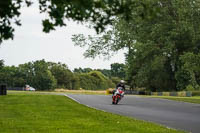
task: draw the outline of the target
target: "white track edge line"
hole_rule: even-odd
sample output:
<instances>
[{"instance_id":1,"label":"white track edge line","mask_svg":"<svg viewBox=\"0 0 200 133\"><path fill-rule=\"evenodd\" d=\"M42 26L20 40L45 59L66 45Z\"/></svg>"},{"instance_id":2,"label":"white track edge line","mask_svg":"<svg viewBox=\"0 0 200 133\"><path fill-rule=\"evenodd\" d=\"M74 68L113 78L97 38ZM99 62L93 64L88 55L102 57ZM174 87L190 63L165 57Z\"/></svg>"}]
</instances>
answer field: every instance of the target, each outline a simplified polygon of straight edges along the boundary
<instances>
[{"instance_id":1,"label":"white track edge line","mask_svg":"<svg viewBox=\"0 0 200 133\"><path fill-rule=\"evenodd\" d=\"M84 105L90 108L101 111L106 112L107 112L107 111L97 108L90 106L89 105L80 103L79 101L72 97L66 94L62 94L65 96L69 98L78 103L82 105Z\"/></svg>"}]
</instances>

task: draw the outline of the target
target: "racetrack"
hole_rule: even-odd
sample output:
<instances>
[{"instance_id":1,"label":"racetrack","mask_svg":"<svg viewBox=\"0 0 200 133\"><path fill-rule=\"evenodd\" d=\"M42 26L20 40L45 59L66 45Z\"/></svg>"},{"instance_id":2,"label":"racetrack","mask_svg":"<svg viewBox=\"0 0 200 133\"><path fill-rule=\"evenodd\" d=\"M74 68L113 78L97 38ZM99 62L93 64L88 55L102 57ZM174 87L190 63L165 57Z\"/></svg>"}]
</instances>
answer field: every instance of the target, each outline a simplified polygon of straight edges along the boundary
<instances>
[{"instance_id":1,"label":"racetrack","mask_svg":"<svg viewBox=\"0 0 200 133\"><path fill-rule=\"evenodd\" d=\"M128 96L126 95L118 105L112 105L111 102L112 104L111 99L112 100L110 95L83 95L71 94L67 94L67 96L80 103L80 104L84 104L90 107L96 108L101 110L127 116L133 117L137 119L145 120L157 123L173 128L188 131L194 133L200 133L200 104L195 104L180 102L168 100L164 99L150 98L135 96Z\"/></svg>"}]
</instances>

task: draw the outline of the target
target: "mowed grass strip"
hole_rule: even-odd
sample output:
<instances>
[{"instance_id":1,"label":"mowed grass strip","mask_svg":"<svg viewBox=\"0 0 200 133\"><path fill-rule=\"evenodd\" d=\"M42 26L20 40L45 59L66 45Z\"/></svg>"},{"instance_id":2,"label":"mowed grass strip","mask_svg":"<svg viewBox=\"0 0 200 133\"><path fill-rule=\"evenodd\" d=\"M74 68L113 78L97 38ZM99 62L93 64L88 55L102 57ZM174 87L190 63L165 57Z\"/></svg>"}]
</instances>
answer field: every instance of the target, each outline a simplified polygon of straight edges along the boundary
<instances>
[{"instance_id":1,"label":"mowed grass strip","mask_svg":"<svg viewBox=\"0 0 200 133\"><path fill-rule=\"evenodd\" d=\"M101 111L96 110L79 104L64 96L55 95L27 94L12 94L5 96L0 96L0 133L114 133L118 132L125 133L181 133L181 132L158 125L147 122L136 120L130 118Z\"/></svg>"},{"instance_id":2,"label":"mowed grass strip","mask_svg":"<svg viewBox=\"0 0 200 133\"><path fill-rule=\"evenodd\" d=\"M157 98L161 98L165 99L178 101L185 102L193 103L200 104L200 96L188 97L181 97L167 96L151 96L149 97Z\"/></svg>"}]
</instances>

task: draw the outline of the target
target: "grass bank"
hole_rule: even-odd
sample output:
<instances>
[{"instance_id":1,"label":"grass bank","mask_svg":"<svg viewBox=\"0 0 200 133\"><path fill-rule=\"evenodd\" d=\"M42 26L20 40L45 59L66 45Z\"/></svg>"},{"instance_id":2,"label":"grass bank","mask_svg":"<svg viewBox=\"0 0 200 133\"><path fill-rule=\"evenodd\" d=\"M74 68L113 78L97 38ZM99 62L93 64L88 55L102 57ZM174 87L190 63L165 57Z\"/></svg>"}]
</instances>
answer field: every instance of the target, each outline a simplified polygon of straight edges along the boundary
<instances>
[{"instance_id":1,"label":"grass bank","mask_svg":"<svg viewBox=\"0 0 200 133\"><path fill-rule=\"evenodd\" d=\"M19 94L17 95L25 94L54 94L52 95L57 94L64 94L62 93L71 94L81 94L96 95L105 95L106 93L106 91L102 90L103 91L99 90L101 91L96 90L98 91L86 90L73 90L61 89L57 89L53 91L17 91L9 90L8 93L11 94Z\"/></svg>"},{"instance_id":2,"label":"grass bank","mask_svg":"<svg viewBox=\"0 0 200 133\"><path fill-rule=\"evenodd\" d=\"M104 90L74 90L60 89L55 89L55 92L69 93L74 94L91 94L104 95L106 94L106 91Z\"/></svg>"},{"instance_id":3,"label":"grass bank","mask_svg":"<svg viewBox=\"0 0 200 133\"><path fill-rule=\"evenodd\" d=\"M166 128L162 126L143 121L135 120L131 118L104 112L89 108L83 105L81 105L64 96L56 95L47 95L35 93L12 93L5 96L0 96L0 133L113 133L117 132L128 133L182 133L181 131L177 131L172 129Z\"/></svg>"},{"instance_id":4,"label":"grass bank","mask_svg":"<svg viewBox=\"0 0 200 133\"><path fill-rule=\"evenodd\" d=\"M167 96L149 96L147 97L160 98L172 100L178 101L185 102L193 103L200 104L200 96L188 97L181 97Z\"/></svg>"}]
</instances>

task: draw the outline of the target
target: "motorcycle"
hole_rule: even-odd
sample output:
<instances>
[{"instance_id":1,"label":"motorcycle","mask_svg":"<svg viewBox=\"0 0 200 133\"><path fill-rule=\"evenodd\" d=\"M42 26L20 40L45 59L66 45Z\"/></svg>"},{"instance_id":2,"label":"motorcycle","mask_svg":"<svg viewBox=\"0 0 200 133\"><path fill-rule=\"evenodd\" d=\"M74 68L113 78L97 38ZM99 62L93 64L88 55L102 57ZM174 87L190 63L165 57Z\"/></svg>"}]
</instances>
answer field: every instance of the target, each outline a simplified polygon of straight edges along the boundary
<instances>
[{"instance_id":1,"label":"motorcycle","mask_svg":"<svg viewBox=\"0 0 200 133\"><path fill-rule=\"evenodd\" d=\"M118 104L118 103L122 98L123 93L124 94L123 88L122 87L118 87L116 91L114 93L112 97L112 104Z\"/></svg>"}]
</instances>

